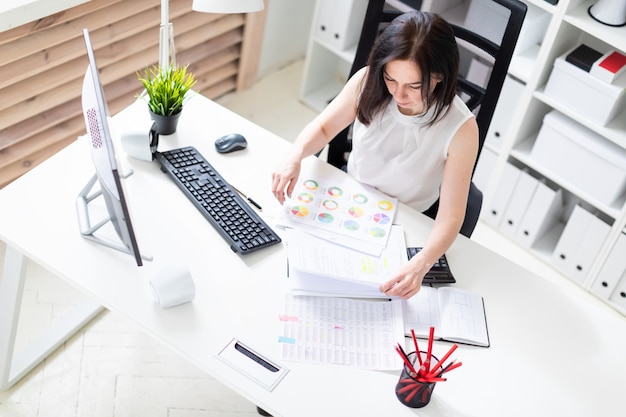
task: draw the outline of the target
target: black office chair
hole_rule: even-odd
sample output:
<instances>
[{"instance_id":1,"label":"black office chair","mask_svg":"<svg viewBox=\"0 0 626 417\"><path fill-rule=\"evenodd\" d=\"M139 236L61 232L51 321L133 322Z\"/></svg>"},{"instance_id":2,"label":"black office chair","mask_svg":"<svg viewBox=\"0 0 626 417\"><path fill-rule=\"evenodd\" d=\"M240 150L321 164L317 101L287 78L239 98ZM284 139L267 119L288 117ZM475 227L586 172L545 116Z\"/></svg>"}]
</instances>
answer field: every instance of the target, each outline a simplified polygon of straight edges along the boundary
<instances>
[{"instance_id":1,"label":"black office chair","mask_svg":"<svg viewBox=\"0 0 626 417\"><path fill-rule=\"evenodd\" d=\"M475 115L479 130L479 156L482 149L491 120L508 70L527 9L525 4L516 0L469 0L464 2L467 7L471 2L473 13L467 15L466 21L461 24L456 23L451 19L447 19L454 29L461 56L461 76L458 81L458 92ZM385 0L370 0L366 14L354 61L350 72L350 76L366 65L369 52L382 28L402 12L386 7ZM477 223L482 205L483 194L472 182L469 192L465 220L459 233L470 238ZM333 139L329 145L327 162L340 168L346 165L348 156L351 149L350 126ZM478 83L466 76L471 72L470 67L472 63L491 69L487 83ZM493 19L494 14L498 16L497 22L505 23L499 26ZM444 10L440 15L446 19L446 14Z\"/></svg>"}]
</instances>

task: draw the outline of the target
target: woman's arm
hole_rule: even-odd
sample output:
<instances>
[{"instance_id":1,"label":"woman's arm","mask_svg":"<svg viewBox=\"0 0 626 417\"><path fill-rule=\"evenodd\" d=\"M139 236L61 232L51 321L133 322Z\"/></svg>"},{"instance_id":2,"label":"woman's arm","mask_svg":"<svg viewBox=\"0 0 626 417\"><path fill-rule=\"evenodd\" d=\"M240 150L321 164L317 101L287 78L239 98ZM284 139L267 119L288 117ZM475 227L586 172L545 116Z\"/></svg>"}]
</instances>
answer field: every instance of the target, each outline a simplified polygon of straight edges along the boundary
<instances>
[{"instance_id":1,"label":"woman's arm","mask_svg":"<svg viewBox=\"0 0 626 417\"><path fill-rule=\"evenodd\" d=\"M388 281L381 286L380 290L388 295L408 298L414 295L419 291L424 276L445 251L450 247L460 230L464 220L471 177L478 150L478 129L475 118L471 118L460 127L451 142L448 151L448 155L445 163L438 210L433 227L422 250L415 256Z\"/></svg>"},{"instance_id":2,"label":"woman's arm","mask_svg":"<svg viewBox=\"0 0 626 417\"><path fill-rule=\"evenodd\" d=\"M272 174L272 192L281 204L285 201L285 192L290 197L298 178L302 159L319 151L326 145L340 132L355 120L358 96L361 89L361 84L367 68L363 68L352 76L341 91L321 113L300 132L286 157L279 167Z\"/></svg>"}]
</instances>

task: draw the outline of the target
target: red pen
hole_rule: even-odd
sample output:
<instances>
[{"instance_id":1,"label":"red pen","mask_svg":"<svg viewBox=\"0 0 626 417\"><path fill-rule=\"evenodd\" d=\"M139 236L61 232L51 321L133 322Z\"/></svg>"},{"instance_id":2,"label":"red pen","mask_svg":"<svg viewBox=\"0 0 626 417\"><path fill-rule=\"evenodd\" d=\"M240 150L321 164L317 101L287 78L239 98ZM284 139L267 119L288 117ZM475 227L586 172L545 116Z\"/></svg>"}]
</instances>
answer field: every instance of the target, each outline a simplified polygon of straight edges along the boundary
<instances>
[{"instance_id":1,"label":"red pen","mask_svg":"<svg viewBox=\"0 0 626 417\"><path fill-rule=\"evenodd\" d=\"M398 394L402 394L413 389L418 389L421 385L413 381L413 382L401 388L397 391Z\"/></svg>"},{"instance_id":2,"label":"red pen","mask_svg":"<svg viewBox=\"0 0 626 417\"><path fill-rule=\"evenodd\" d=\"M435 327L431 326L429 332L428 346L427 351L427 355L425 363L425 371L426 373L430 372L430 362L432 354L432 348L434 337L434 328Z\"/></svg>"},{"instance_id":3,"label":"red pen","mask_svg":"<svg viewBox=\"0 0 626 417\"><path fill-rule=\"evenodd\" d=\"M407 403L417 394L420 389L424 389L424 386L418 386L414 388L414 390L409 393L405 398L405 402L407 402Z\"/></svg>"},{"instance_id":4,"label":"red pen","mask_svg":"<svg viewBox=\"0 0 626 417\"><path fill-rule=\"evenodd\" d=\"M445 367L441 373L439 375L444 374L442 373L447 372L457 368L462 365L462 362L455 362L457 363L452 363Z\"/></svg>"},{"instance_id":5,"label":"red pen","mask_svg":"<svg viewBox=\"0 0 626 417\"><path fill-rule=\"evenodd\" d=\"M415 349L420 367L421 369L422 363L421 353L420 351L414 329L411 329L412 338L414 343Z\"/></svg>"},{"instance_id":6,"label":"red pen","mask_svg":"<svg viewBox=\"0 0 626 417\"><path fill-rule=\"evenodd\" d=\"M435 375L440 366L443 364L456 349L459 346L455 343L456 344L453 344L449 351L438 361L432 369L432 372L428 375Z\"/></svg>"},{"instance_id":7,"label":"red pen","mask_svg":"<svg viewBox=\"0 0 626 417\"><path fill-rule=\"evenodd\" d=\"M414 368L413 364L409 361L407 356L404 351L399 344L396 346L396 350L406 365L410 372L410 376L412 377L416 377L417 373Z\"/></svg>"}]
</instances>

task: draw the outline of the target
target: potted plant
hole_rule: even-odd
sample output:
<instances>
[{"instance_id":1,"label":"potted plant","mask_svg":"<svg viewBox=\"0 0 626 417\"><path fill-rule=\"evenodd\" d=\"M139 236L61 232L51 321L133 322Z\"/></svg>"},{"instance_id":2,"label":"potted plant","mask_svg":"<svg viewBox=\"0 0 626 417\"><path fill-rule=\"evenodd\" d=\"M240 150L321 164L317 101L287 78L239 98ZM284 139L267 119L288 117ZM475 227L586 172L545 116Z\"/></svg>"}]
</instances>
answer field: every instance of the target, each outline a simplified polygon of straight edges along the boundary
<instances>
[{"instance_id":1,"label":"potted plant","mask_svg":"<svg viewBox=\"0 0 626 417\"><path fill-rule=\"evenodd\" d=\"M156 133L163 135L175 133L178 120L187 97L187 94L196 83L193 73L188 71L188 65L183 67L175 66L169 66L165 68L156 65L146 68L143 74L138 74L139 81L143 84L146 91L140 95L147 98L147 102L152 119L155 123Z\"/></svg>"}]
</instances>

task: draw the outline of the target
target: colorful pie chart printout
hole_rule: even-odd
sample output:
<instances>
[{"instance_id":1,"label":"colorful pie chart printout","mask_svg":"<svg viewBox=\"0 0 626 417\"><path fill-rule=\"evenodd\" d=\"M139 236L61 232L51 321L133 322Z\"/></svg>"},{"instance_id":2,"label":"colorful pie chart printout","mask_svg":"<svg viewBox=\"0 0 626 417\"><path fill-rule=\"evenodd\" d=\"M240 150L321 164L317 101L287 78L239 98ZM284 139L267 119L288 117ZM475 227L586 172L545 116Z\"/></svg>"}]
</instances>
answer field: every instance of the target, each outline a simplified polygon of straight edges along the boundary
<instances>
[{"instance_id":1,"label":"colorful pie chart printout","mask_svg":"<svg viewBox=\"0 0 626 417\"><path fill-rule=\"evenodd\" d=\"M335 180L317 177L308 177L303 172L299 181L293 191L292 196L283 206L284 216L290 226L311 230L322 230L366 242L385 245L391 229L397 205L397 199L361 184L348 177Z\"/></svg>"}]
</instances>

